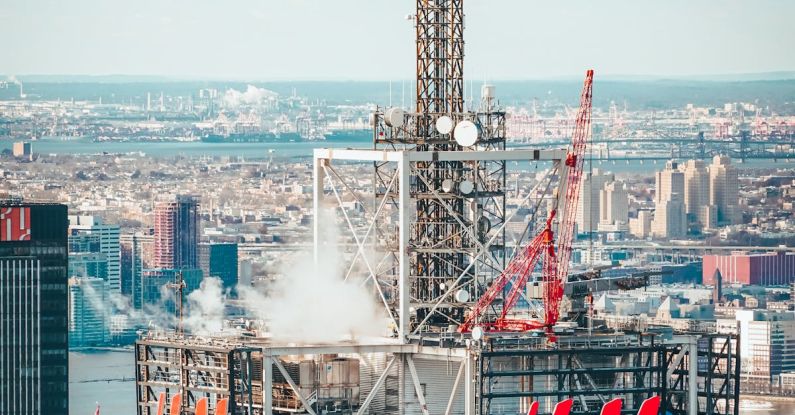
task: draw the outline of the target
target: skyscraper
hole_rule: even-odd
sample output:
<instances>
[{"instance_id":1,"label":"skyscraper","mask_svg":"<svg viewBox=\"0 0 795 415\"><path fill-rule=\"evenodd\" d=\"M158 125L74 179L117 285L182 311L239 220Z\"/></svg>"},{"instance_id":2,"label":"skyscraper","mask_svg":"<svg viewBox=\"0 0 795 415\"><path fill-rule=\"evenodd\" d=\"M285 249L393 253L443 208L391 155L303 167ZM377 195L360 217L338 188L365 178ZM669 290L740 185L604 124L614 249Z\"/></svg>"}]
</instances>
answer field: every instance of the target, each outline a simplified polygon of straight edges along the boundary
<instances>
[{"instance_id":1,"label":"skyscraper","mask_svg":"<svg viewBox=\"0 0 795 415\"><path fill-rule=\"evenodd\" d=\"M600 230L604 227L611 228L610 230L626 230L628 225L628 196L623 182L617 181L612 181L605 184L600 191L600 204L599 206L600 218L599 222Z\"/></svg>"},{"instance_id":2,"label":"skyscraper","mask_svg":"<svg viewBox=\"0 0 795 415\"><path fill-rule=\"evenodd\" d=\"M614 180L614 175L609 173L605 174L600 169L593 169L592 173L587 172L583 175L582 182L582 186L577 207L576 221L577 227L579 233L587 233L597 231L600 218L600 192L606 183Z\"/></svg>"},{"instance_id":3,"label":"skyscraper","mask_svg":"<svg viewBox=\"0 0 795 415\"><path fill-rule=\"evenodd\" d=\"M235 243L204 243L200 245L200 251L201 267L205 276L212 276L221 279L224 288L234 289L238 282L238 245Z\"/></svg>"},{"instance_id":4,"label":"skyscraper","mask_svg":"<svg viewBox=\"0 0 795 415\"><path fill-rule=\"evenodd\" d=\"M108 325L106 309L107 300L107 285L105 281L99 278L91 277L70 277L69 282L69 341L70 347L83 347L104 345L109 339Z\"/></svg>"},{"instance_id":5,"label":"skyscraper","mask_svg":"<svg viewBox=\"0 0 795 415\"><path fill-rule=\"evenodd\" d=\"M688 222L695 225L695 227L701 229L705 227L709 227L709 174L702 160L689 160L685 163L684 172L684 201Z\"/></svg>"},{"instance_id":6,"label":"skyscraper","mask_svg":"<svg viewBox=\"0 0 795 415\"><path fill-rule=\"evenodd\" d=\"M709 196L710 204L716 206L717 210L717 219L718 225L729 225L741 223L741 212L739 208L739 185L737 169L731 165L731 159L727 156L715 156L712 163L709 167Z\"/></svg>"},{"instance_id":7,"label":"skyscraper","mask_svg":"<svg viewBox=\"0 0 795 415\"><path fill-rule=\"evenodd\" d=\"M656 203L655 214L651 230L652 236L661 238L682 237L686 235L687 231L687 219L686 210L684 202L684 173L678 170L678 164L674 161L668 161L664 169L656 173L656 188L655 201Z\"/></svg>"},{"instance_id":8,"label":"skyscraper","mask_svg":"<svg viewBox=\"0 0 795 415\"><path fill-rule=\"evenodd\" d=\"M158 203L155 208L154 217L154 260L152 266L158 269L194 269L199 267L198 248L200 231L199 226L199 202L197 197L191 196L179 195L172 201Z\"/></svg>"},{"instance_id":9,"label":"skyscraper","mask_svg":"<svg viewBox=\"0 0 795 415\"><path fill-rule=\"evenodd\" d=\"M658 203L665 201L672 200L674 194L678 195L679 200L681 201L685 194L684 175L679 169L678 163L674 161L668 161L664 169L660 171L656 172L655 178L656 186L655 202Z\"/></svg>"},{"instance_id":10,"label":"skyscraper","mask_svg":"<svg viewBox=\"0 0 795 415\"><path fill-rule=\"evenodd\" d=\"M107 259L107 281L110 292L121 293L121 267L120 244L120 229L118 225L105 224L99 216L69 215L69 224L70 236L74 237L82 235L94 235L98 238L99 246L98 252L104 254Z\"/></svg>"},{"instance_id":11,"label":"skyscraper","mask_svg":"<svg viewBox=\"0 0 795 415\"><path fill-rule=\"evenodd\" d=\"M132 305L136 308L141 308L141 288L143 270L151 267L154 241L154 237L151 233L145 232L123 233L120 238L121 250L121 280L122 294L132 299Z\"/></svg>"},{"instance_id":12,"label":"skyscraper","mask_svg":"<svg viewBox=\"0 0 795 415\"><path fill-rule=\"evenodd\" d=\"M68 256L67 239L68 227L67 206L59 204L35 204L18 201L2 201L0 205L0 414L28 415L68 414L68 354L67 260Z\"/></svg>"}]
</instances>

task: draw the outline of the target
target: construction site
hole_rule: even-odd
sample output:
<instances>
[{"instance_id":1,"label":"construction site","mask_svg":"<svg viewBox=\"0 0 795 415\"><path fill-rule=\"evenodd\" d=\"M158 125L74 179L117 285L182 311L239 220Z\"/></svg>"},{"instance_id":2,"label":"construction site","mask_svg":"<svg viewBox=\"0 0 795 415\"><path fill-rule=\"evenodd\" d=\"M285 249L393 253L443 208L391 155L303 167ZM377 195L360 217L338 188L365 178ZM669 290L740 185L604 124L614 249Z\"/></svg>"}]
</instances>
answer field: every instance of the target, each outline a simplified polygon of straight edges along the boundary
<instances>
[{"instance_id":1,"label":"construction site","mask_svg":"<svg viewBox=\"0 0 795 415\"><path fill-rule=\"evenodd\" d=\"M239 336L199 336L175 327L174 332L154 331L141 336L135 346L137 415L210 414L527 414L537 401L539 414L552 414L557 403L572 398L571 414L596 414L608 402L620 398L623 414L636 414L647 398L660 397L659 414L739 414L740 340L733 335L674 333L658 330L617 332L594 326L593 301L595 293L641 287L649 281L647 276L601 280L588 270L570 270L572 246L576 239L575 218L586 153L591 140L591 106L595 71L586 71L570 144L564 148L507 148L505 115L493 86L483 85L478 103L469 105L464 92L464 0L418 0L412 17L416 34L416 94L413 108L378 107L371 116L373 146L366 149L317 149L314 153L314 255L316 268L322 255L343 240L344 277L366 288L385 317L383 337L340 335L340 341L309 343L276 341L269 320L248 324ZM529 165L542 171L537 186L526 193L519 207L505 202L509 171ZM372 165L374 189L362 189L336 168L356 163ZM533 215L519 241L508 237L505 229L517 209L528 209ZM330 211L343 230L338 239L328 238L317 212Z\"/></svg>"}]
</instances>

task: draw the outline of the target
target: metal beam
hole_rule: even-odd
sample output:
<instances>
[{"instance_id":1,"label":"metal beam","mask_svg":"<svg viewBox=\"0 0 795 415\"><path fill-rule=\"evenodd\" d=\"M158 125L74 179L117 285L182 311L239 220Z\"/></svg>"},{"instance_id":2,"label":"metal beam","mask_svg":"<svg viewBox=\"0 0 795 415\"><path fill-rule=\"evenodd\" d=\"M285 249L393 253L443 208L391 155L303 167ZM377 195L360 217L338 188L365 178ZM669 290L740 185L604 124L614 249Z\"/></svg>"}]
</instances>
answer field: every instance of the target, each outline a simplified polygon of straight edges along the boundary
<instances>
[{"instance_id":1,"label":"metal beam","mask_svg":"<svg viewBox=\"0 0 795 415\"><path fill-rule=\"evenodd\" d=\"M373 386L373 387L363 403L361 405L358 411L357 410L357 415L363 415L368 408L372 401L375 397L379 388L382 386L392 367L397 359L397 356L393 356L392 360L390 360L386 367Z\"/></svg>"},{"instance_id":2,"label":"metal beam","mask_svg":"<svg viewBox=\"0 0 795 415\"><path fill-rule=\"evenodd\" d=\"M483 150L467 151L401 151L354 149L314 149L314 159L353 161L399 162L406 156L411 162L454 161L557 161L565 159L566 149L553 149L533 150L511 149L503 151L487 151Z\"/></svg>"},{"instance_id":3,"label":"metal beam","mask_svg":"<svg viewBox=\"0 0 795 415\"><path fill-rule=\"evenodd\" d=\"M309 414L313 415L317 415L308 402L304 397L300 391L300 389L278 359L273 359L273 363L274 363L290 386L299 398L304 406L304 408ZM262 393L267 393L264 389Z\"/></svg>"},{"instance_id":4,"label":"metal beam","mask_svg":"<svg viewBox=\"0 0 795 415\"><path fill-rule=\"evenodd\" d=\"M450 415L452 410L453 405L455 400L457 390L464 373L465 366L464 362L460 362L459 369L456 376L452 389L448 402L445 412L445 415Z\"/></svg>"},{"instance_id":5,"label":"metal beam","mask_svg":"<svg viewBox=\"0 0 795 415\"><path fill-rule=\"evenodd\" d=\"M409 353L403 356L405 356L412 380L414 387L416 393L420 404L421 410L424 415L429 415L427 404L419 379L413 359Z\"/></svg>"}]
</instances>

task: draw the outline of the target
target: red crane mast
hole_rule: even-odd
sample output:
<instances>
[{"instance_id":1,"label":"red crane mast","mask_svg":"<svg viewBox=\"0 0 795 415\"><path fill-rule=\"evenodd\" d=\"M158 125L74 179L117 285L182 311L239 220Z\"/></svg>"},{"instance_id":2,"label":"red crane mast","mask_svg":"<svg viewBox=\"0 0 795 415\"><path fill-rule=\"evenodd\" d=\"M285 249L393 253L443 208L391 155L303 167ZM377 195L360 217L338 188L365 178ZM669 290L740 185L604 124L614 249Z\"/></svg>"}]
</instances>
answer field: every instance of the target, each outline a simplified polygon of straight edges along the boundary
<instances>
[{"instance_id":1,"label":"red crane mast","mask_svg":"<svg viewBox=\"0 0 795 415\"><path fill-rule=\"evenodd\" d=\"M583 170L583 161L591 130L593 70L587 70L572 138L572 144L567 154L561 173L560 191L550 212L543 230L534 237L527 245L520 249L503 271L479 299L465 321L459 328L459 332L467 332L477 325L489 331L523 331L545 327L549 333L559 318L559 309L563 294L563 286L567 278L572 248L577 207ZM510 319L506 316L515 305L530 276L542 258L542 279L544 286L544 321L535 321ZM479 322L478 320L512 281L512 286L504 302L500 316L493 322ZM564 210L557 228L558 232L557 249L553 227L561 197L565 198Z\"/></svg>"}]
</instances>

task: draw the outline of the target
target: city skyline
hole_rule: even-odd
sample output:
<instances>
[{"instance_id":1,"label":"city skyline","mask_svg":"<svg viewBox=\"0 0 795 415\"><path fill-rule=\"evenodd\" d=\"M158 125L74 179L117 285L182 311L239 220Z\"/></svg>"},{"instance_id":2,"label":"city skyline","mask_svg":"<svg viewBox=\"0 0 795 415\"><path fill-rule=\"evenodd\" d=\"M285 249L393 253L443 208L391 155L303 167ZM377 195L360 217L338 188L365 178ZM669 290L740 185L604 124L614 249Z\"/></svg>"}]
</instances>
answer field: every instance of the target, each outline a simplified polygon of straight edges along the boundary
<instances>
[{"instance_id":1,"label":"city skyline","mask_svg":"<svg viewBox=\"0 0 795 415\"><path fill-rule=\"evenodd\" d=\"M9 75L51 74L78 75L122 74L135 76L154 75L183 79L314 80L361 80L410 79L413 72L413 42L405 40L414 32L407 18L414 6L412 2L345 0L330 2L303 0L277 5L268 1L244 1L231 6L204 2L138 2L124 5L90 1L67 5L43 0L9 4L0 14L0 35L17 40L8 44L6 63L0 64L0 72ZM795 4L770 0L759 2L727 1L716 7L713 3L676 1L651 6L620 0L596 5L581 1L543 4L506 0L498 3L468 2L465 76L472 80L539 79L578 77L585 67L593 67L603 76L693 77L795 71L795 56L781 52L781 40L795 38L795 29L785 20L795 12ZM686 30L668 30L675 25Z\"/></svg>"}]
</instances>

